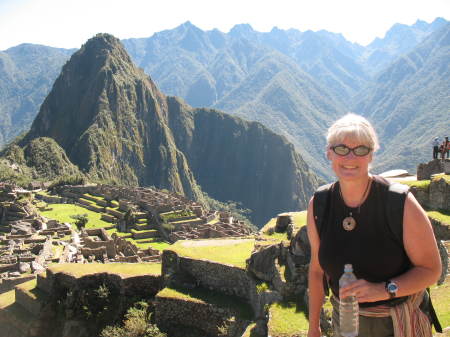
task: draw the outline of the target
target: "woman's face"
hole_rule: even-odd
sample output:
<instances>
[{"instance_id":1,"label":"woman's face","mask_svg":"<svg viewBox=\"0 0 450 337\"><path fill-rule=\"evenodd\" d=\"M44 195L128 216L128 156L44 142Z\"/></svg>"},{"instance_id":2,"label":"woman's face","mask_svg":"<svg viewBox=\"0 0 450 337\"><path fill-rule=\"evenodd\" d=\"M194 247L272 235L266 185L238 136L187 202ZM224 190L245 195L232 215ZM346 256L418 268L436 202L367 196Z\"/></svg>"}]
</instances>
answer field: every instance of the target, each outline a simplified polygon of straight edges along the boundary
<instances>
[{"instance_id":1,"label":"woman's face","mask_svg":"<svg viewBox=\"0 0 450 337\"><path fill-rule=\"evenodd\" d=\"M365 179L368 175L369 169L369 165L372 160L372 151L368 154L364 156L356 156L351 150L347 155L343 156L336 154L331 148L327 148L327 156L331 163L332 168L339 180L343 180L352 181ZM345 145L350 148L354 148L358 146L363 145L370 147L366 144L362 144L353 140L349 138L345 138L341 144ZM340 145L338 144L331 144L334 145Z\"/></svg>"}]
</instances>

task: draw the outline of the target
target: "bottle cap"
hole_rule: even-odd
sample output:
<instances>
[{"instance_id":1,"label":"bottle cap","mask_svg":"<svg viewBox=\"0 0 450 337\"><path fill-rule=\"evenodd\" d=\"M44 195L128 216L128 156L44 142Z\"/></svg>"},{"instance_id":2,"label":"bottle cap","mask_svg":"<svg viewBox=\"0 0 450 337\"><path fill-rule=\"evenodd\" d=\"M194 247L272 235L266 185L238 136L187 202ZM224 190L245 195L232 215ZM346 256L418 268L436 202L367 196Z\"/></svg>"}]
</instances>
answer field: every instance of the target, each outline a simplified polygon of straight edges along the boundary
<instances>
[{"instance_id":1,"label":"bottle cap","mask_svg":"<svg viewBox=\"0 0 450 337\"><path fill-rule=\"evenodd\" d=\"M345 264L344 267L344 272L353 272L353 269L352 264Z\"/></svg>"}]
</instances>

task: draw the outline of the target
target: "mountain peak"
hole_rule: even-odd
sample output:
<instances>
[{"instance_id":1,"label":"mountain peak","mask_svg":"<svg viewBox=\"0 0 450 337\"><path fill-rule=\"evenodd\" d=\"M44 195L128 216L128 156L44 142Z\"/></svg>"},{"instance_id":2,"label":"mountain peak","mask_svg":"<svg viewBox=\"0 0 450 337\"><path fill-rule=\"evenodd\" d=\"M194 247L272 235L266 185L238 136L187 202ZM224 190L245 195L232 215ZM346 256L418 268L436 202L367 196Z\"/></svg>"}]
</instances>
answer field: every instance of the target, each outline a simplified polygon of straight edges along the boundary
<instances>
[{"instance_id":1,"label":"mountain peak","mask_svg":"<svg viewBox=\"0 0 450 337\"><path fill-rule=\"evenodd\" d=\"M252 35L257 32L252 28L253 27L249 24L238 24L234 26L233 26L229 32L229 33L231 36L242 37L247 37Z\"/></svg>"}]
</instances>

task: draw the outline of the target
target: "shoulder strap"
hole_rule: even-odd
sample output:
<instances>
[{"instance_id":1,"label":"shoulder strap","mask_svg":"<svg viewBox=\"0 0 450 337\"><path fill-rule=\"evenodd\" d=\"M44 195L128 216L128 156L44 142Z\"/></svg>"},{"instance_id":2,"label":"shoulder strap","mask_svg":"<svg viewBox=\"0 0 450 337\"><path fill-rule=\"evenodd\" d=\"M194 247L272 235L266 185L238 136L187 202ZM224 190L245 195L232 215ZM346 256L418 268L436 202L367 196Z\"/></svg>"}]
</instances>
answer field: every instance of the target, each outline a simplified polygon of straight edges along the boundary
<instances>
[{"instance_id":1,"label":"shoulder strap","mask_svg":"<svg viewBox=\"0 0 450 337\"><path fill-rule=\"evenodd\" d=\"M332 183L320 186L314 194L313 205L313 213L317 231L320 239L322 229L323 220L328 202L331 189L333 185Z\"/></svg>"},{"instance_id":2,"label":"shoulder strap","mask_svg":"<svg viewBox=\"0 0 450 337\"><path fill-rule=\"evenodd\" d=\"M317 231L320 239L323 227L323 219L325 214L331 191L333 184L332 183L320 186L314 194L313 205L313 213ZM323 282L324 294L328 297L330 292L329 288L328 279L325 272L323 276Z\"/></svg>"},{"instance_id":3,"label":"shoulder strap","mask_svg":"<svg viewBox=\"0 0 450 337\"><path fill-rule=\"evenodd\" d=\"M391 183L389 187L386 207L388 226L393 236L399 245L403 246L403 222L404 206L407 194L409 191L409 187L406 185L398 183Z\"/></svg>"}]
</instances>

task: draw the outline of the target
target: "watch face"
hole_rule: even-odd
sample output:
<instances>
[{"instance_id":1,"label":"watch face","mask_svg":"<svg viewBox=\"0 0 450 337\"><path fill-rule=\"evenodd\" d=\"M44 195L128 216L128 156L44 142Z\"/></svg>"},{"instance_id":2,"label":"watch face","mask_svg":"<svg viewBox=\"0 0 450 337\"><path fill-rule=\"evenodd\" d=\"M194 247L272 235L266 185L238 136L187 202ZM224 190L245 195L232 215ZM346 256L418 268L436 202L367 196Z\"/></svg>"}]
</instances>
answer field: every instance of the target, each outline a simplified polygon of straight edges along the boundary
<instances>
[{"instance_id":1,"label":"watch face","mask_svg":"<svg viewBox=\"0 0 450 337\"><path fill-rule=\"evenodd\" d=\"M398 289L398 286L394 283L390 282L392 283L390 283L387 285L387 289L389 293L396 293Z\"/></svg>"}]
</instances>

